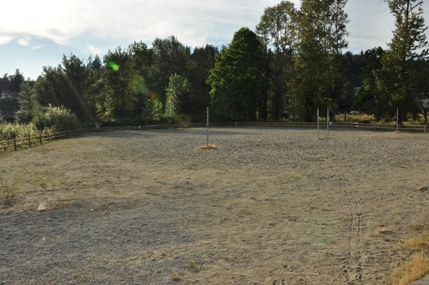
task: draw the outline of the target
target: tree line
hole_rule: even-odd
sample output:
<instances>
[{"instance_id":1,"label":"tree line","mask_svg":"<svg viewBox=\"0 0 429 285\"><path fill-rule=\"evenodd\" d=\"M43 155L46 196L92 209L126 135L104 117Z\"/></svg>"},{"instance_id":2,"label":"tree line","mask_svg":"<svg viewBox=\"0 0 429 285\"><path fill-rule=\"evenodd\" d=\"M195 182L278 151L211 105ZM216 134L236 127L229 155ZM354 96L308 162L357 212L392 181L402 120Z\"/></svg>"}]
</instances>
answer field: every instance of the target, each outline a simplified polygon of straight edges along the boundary
<instances>
[{"instance_id":1,"label":"tree line","mask_svg":"<svg viewBox=\"0 0 429 285\"><path fill-rule=\"evenodd\" d=\"M392 119L399 107L402 120L423 114L427 123L427 107L423 101L429 97L429 71L426 29L421 0L385 0L395 20L395 30L387 49L377 47L355 54L344 52L348 47L347 36L348 15L343 11L348 0L303 0L299 9L290 1L282 1L273 7L267 7L254 31L245 27L238 29L229 45L220 48L210 45L192 48L184 45L174 36L163 39L155 39L150 48L144 42L134 42L126 48L119 47L108 51L102 59L97 56L83 60L73 55L63 57L61 63L55 67L46 66L36 81L25 80L18 70L15 75L0 77L0 91L8 90L14 93L18 107L15 119L20 123L35 122L48 107L63 107L76 115L81 122L102 122L106 124L148 124L163 122L203 121L206 107L211 107L216 120L231 121L277 121L287 119L306 121L315 121L316 110L330 108L332 113L356 110L375 115L376 119Z\"/></svg>"}]
</instances>

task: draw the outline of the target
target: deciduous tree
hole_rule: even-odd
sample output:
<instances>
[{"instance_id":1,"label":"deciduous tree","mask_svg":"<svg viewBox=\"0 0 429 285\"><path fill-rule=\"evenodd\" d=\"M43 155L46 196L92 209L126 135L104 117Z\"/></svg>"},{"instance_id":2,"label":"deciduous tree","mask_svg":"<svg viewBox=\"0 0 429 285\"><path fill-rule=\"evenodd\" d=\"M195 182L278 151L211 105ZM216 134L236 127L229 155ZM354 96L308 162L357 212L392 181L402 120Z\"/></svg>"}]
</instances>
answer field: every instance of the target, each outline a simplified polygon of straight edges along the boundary
<instances>
[{"instance_id":1,"label":"deciduous tree","mask_svg":"<svg viewBox=\"0 0 429 285\"><path fill-rule=\"evenodd\" d=\"M294 3L290 1L282 1L274 7L269 7L265 9L260 21L256 28L256 32L262 39L267 48L267 53L265 58L266 64L266 73L269 81L268 98L271 118L276 121L280 119L284 110L285 96L287 92L287 80L292 68L292 57L295 38L294 33L296 21L296 11Z\"/></svg>"}]
</instances>

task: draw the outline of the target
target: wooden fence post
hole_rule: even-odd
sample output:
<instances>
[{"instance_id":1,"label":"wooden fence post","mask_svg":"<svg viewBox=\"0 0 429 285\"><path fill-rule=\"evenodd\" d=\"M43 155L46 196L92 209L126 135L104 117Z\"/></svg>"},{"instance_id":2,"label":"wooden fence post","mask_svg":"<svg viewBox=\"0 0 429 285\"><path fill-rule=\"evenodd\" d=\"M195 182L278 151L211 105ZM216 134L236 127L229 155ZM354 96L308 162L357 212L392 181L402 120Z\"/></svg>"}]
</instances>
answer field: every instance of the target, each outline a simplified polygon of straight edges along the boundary
<instances>
[{"instance_id":1,"label":"wooden fence post","mask_svg":"<svg viewBox=\"0 0 429 285\"><path fill-rule=\"evenodd\" d=\"M425 124L424 127L424 133L427 133L427 124Z\"/></svg>"},{"instance_id":2,"label":"wooden fence post","mask_svg":"<svg viewBox=\"0 0 429 285\"><path fill-rule=\"evenodd\" d=\"M16 139L14 136L14 151L17 151Z\"/></svg>"},{"instance_id":3,"label":"wooden fence post","mask_svg":"<svg viewBox=\"0 0 429 285\"><path fill-rule=\"evenodd\" d=\"M40 145L44 144L42 142L42 133L40 133Z\"/></svg>"}]
</instances>

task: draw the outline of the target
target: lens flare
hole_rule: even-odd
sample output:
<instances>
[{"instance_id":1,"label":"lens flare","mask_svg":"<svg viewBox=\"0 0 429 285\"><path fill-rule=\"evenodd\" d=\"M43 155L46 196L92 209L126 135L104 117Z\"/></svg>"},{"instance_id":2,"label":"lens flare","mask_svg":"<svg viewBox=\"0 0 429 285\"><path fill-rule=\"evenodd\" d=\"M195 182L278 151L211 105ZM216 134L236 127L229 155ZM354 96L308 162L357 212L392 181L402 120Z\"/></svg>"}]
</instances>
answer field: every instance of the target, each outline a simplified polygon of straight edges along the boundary
<instances>
[{"instance_id":1,"label":"lens flare","mask_svg":"<svg viewBox=\"0 0 429 285\"><path fill-rule=\"evenodd\" d=\"M108 63L110 64L109 65L114 71L118 71L119 69L119 65L115 63L112 61Z\"/></svg>"}]
</instances>

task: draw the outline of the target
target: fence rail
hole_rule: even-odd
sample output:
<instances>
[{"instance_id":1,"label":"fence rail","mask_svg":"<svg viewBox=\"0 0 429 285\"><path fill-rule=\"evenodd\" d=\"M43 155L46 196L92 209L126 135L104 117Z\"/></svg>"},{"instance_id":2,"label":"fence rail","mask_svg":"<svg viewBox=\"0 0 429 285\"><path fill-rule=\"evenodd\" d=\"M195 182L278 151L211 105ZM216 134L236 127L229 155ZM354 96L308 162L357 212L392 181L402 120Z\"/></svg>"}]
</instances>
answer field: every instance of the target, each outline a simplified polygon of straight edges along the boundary
<instances>
[{"instance_id":1,"label":"fence rail","mask_svg":"<svg viewBox=\"0 0 429 285\"><path fill-rule=\"evenodd\" d=\"M0 141L0 150L6 151L9 148L13 148L16 152L18 149L18 147L23 146L27 146L30 148L38 144L40 145L44 143L43 142L55 139L74 134L85 131L87 129L76 129L78 130L74 130L61 132L50 134L46 134L40 133L42 134L37 135L15 138L10 140L6 140Z\"/></svg>"},{"instance_id":2,"label":"fence rail","mask_svg":"<svg viewBox=\"0 0 429 285\"><path fill-rule=\"evenodd\" d=\"M397 129L396 125L381 124L376 122L372 123L346 122L342 122L334 121L330 126L330 128L350 128L371 130L375 130L396 131ZM229 125L232 126L258 127L317 127L317 122L230 122ZM399 131L408 132L427 132L427 125L399 125ZM320 127L326 126L326 122L321 122Z\"/></svg>"},{"instance_id":3,"label":"fence rail","mask_svg":"<svg viewBox=\"0 0 429 285\"><path fill-rule=\"evenodd\" d=\"M38 135L23 137L0 141L0 150L6 151L8 149L13 148L16 152L20 146L24 147L27 146L30 148L36 145L42 145L43 142L79 133L92 131L97 132L112 131L135 130L164 129L179 128L190 128L205 127L206 123L184 123L182 124L152 125L132 126L105 127L83 128L75 130L61 132L50 134L44 134L42 133ZM301 127L305 128L310 127L317 127L317 123L313 122L240 122L218 123L214 122L209 124L212 127L224 126L237 127ZM333 122L330 128L349 128L371 130L397 131L396 125L391 125L375 123ZM399 125L399 131L406 132L420 132L427 133L427 125ZM326 122L322 122L319 126L323 127Z\"/></svg>"}]
</instances>

